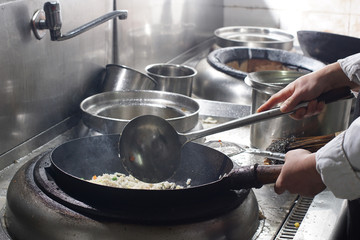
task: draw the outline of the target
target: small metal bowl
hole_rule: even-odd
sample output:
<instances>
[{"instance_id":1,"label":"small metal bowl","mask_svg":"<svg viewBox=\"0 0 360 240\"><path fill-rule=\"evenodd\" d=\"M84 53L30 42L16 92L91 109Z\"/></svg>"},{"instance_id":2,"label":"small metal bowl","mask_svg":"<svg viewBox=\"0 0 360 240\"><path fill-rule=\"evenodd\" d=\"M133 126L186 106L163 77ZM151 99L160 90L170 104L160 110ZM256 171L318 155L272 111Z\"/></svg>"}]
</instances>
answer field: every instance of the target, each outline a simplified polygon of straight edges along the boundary
<instances>
[{"instance_id":1,"label":"small metal bowl","mask_svg":"<svg viewBox=\"0 0 360 240\"><path fill-rule=\"evenodd\" d=\"M199 104L194 100L189 97L180 94L158 91L142 90L144 91L120 91L106 92L94 95L87 98L81 102L80 106L82 113L82 119L85 125L91 129L104 134L117 133L121 133L126 124L132 119L138 116L149 114L159 116L165 119L179 132L186 132L194 128L198 124L199 108Z\"/></svg>"}]
</instances>

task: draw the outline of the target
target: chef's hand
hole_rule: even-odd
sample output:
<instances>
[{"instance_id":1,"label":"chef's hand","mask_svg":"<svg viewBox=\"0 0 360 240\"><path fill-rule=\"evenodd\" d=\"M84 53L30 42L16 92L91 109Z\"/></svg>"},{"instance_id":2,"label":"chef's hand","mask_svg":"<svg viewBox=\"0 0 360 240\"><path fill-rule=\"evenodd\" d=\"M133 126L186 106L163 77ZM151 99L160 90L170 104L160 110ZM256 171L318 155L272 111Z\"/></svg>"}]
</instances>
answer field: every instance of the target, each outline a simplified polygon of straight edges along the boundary
<instances>
[{"instance_id":1,"label":"chef's hand","mask_svg":"<svg viewBox=\"0 0 360 240\"><path fill-rule=\"evenodd\" d=\"M300 77L275 94L266 102L258 108L257 112L261 112L272 108L281 102L280 110L283 112L288 112L290 111L301 102L306 101L310 101L309 105L305 108L301 108L289 116L295 119L300 119L318 114L323 110L325 103L314 100L321 94L336 88L347 86L351 88L360 87L349 80L340 67L339 63L333 63L319 70Z\"/></svg>"},{"instance_id":2,"label":"chef's hand","mask_svg":"<svg viewBox=\"0 0 360 240\"><path fill-rule=\"evenodd\" d=\"M312 197L324 190L326 187L323 182L319 173L317 172L316 167L315 154L303 149L298 149L287 152L285 158L285 163L277 180L275 184L274 189L277 194L281 194L285 191L289 191L290 193L302 195L303 196Z\"/></svg>"},{"instance_id":3,"label":"chef's hand","mask_svg":"<svg viewBox=\"0 0 360 240\"><path fill-rule=\"evenodd\" d=\"M288 85L283 89L275 94L266 102L258 108L257 112L261 112L270 109L281 102L280 110L283 112L289 112L302 101L310 101L307 107L300 108L294 113L289 115L294 119L298 120L307 117L320 113L323 109L326 103L322 102L318 102L317 100L312 100L319 96L322 92L322 89L315 86L311 79L311 75L306 75L301 77Z\"/></svg>"}]
</instances>

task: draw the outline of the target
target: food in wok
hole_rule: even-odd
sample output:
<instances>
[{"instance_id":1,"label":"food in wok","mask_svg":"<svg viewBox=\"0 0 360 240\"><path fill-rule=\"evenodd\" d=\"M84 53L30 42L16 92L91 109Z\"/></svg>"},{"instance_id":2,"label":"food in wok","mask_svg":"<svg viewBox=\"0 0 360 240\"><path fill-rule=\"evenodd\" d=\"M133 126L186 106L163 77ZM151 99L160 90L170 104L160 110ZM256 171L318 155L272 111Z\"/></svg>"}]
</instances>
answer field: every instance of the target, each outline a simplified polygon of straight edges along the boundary
<instances>
[{"instance_id":1,"label":"food in wok","mask_svg":"<svg viewBox=\"0 0 360 240\"><path fill-rule=\"evenodd\" d=\"M124 174L116 172L116 173L112 174L108 174L106 173L102 175L98 176L94 175L91 180L88 181L90 182L106 186L121 188L134 189L140 189L159 190L163 190L182 189L186 187L190 186L191 179L186 180L186 186L182 186L177 184L173 182L165 181L158 183L149 183L143 182L137 179L131 175L127 176Z\"/></svg>"}]
</instances>

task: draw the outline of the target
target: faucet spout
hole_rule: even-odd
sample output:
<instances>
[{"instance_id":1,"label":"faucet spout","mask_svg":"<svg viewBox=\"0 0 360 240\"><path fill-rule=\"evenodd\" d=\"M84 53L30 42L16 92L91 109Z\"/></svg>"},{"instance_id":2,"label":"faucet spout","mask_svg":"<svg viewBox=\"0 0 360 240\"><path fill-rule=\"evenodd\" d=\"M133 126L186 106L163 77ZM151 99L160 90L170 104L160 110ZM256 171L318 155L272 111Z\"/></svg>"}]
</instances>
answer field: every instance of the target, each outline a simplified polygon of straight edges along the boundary
<instances>
[{"instance_id":1,"label":"faucet spout","mask_svg":"<svg viewBox=\"0 0 360 240\"><path fill-rule=\"evenodd\" d=\"M121 20L127 19L128 11L126 10L116 10L112 12L106 14L87 23L64 34L61 33L62 21L61 17L60 4L57 2L46 2L44 5L44 10L38 10L34 15L32 19L32 25L35 36L40 40L45 36L44 29L49 29L52 42L53 41L61 41L66 40L72 38L93 28L99 25L117 17Z\"/></svg>"}]
</instances>

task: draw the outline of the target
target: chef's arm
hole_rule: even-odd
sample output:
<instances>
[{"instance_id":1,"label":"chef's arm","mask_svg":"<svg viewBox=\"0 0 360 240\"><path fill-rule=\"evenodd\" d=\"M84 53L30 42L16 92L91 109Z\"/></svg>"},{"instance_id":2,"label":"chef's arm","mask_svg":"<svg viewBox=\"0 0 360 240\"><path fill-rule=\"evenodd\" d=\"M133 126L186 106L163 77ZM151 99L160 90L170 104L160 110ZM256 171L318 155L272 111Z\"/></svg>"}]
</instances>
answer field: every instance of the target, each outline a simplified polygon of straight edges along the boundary
<instances>
[{"instance_id":1,"label":"chef's arm","mask_svg":"<svg viewBox=\"0 0 360 240\"><path fill-rule=\"evenodd\" d=\"M337 61L344 73L351 82L352 84L350 87L355 91L359 91L360 87L360 53L353 55L343 59L341 59Z\"/></svg>"},{"instance_id":2,"label":"chef's arm","mask_svg":"<svg viewBox=\"0 0 360 240\"><path fill-rule=\"evenodd\" d=\"M360 144L360 118L357 118L346 131L339 135L327 144L316 153L316 169L321 175L321 177L326 186L333 192L336 197L351 200L360 198Z\"/></svg>"},{"instance_id":3,"label":"chef's arm","mask_svg":"<svg viewBox=\"0 0 360 240\"><path fill-rule=\"evenodd\" d=\"M352 200L360 198L360 158L357 156L360 156L360 117L351 124L348 130L342 133L336 137L317 152L313 153L303 149L299 149L290 151L285 155L285 163L274 187L276 193L280 194L286 191L304 196L314 196L322 191L327 187L335 196L339 198Z\"/></svg>"}]
</instances>

